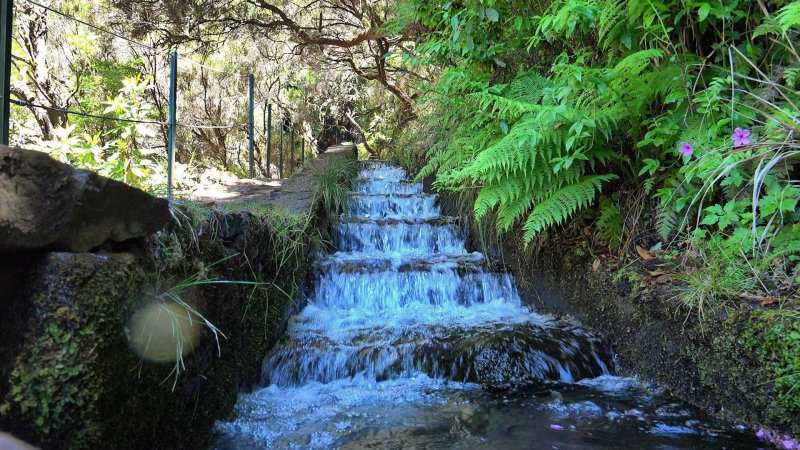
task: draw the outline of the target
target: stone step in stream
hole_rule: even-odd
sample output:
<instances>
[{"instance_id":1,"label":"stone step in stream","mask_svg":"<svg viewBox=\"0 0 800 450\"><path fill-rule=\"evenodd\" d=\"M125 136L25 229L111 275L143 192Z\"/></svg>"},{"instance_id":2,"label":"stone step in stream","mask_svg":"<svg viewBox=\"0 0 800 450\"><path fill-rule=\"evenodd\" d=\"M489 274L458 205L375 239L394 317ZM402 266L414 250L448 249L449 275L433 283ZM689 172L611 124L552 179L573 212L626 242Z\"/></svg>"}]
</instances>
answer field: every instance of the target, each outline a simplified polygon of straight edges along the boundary
<instances>
[{"instance_id":1,"label":"stone step in stream","mask_svg":"<svg viewBox=\"0 0 800 450\"><path fill-rule=\"evenodd\" d=\"M458 220L443 216L435 195L423 193L422 184L412 181L404 170L385 162L364 162L349 209L331 225L337 253L320 258L314 267L313 284L307 304L290 322L286 338L265 358L262 380L264 387L240 398L234 421L219 423L217 449L316 448L545 448L572 449L643 448L751 448L752 439L741 431L709 423L656 388L633 379L616 377L613 353L600 335L584 329L574 320L543 315L521 302L513 275L465 247L465 234Z\"/></svg>"}]
</instances>

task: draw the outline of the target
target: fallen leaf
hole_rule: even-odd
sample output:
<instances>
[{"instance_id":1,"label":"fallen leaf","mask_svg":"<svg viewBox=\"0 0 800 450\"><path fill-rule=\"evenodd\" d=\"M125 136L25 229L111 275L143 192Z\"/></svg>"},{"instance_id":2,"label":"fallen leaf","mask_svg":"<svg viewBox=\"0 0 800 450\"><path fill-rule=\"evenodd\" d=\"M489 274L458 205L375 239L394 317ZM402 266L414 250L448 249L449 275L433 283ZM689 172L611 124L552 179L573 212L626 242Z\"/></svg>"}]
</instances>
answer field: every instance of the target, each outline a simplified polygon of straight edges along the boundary
<instances>
[{"instance_id":1,"label":"fallen leaf","mask_svg":"<svg viewBox=\"0 0 800 450\"><path fill-rule=\"evenodd\" d=\"M648 273L650 276L657 277L661 275L664 275L666 272L662 270L656 270L654 271L648 271Z\"/></svg>"},{"instance_id":2,"label":"fallen leaf","mask_svg":"<svg viewBox=\"0 0 800 450\"><path fill-rule=\"evenodd\" d=\"M646 262L652 260L653 258L652 254L649 251L642 247L638 245L636 245L636 250L639 256Z\"/></svg>"},{"instance_id":3,"label":"fallen leaf","mask_svg":"<svg viewBox=\"0 0 800 450\"><path fill-rule=\"evenodd\" d=\"M757 295L749 293L740 293L739 296L741 298L750 301L758 302L762 306L769 306L778 303L781 299L778 297Z\"/></svg>"},{"instance_id":4,"label":"fallen leaf","mask_svg":"<svg viewBox=\"0 0 800 450\"><path fill-rule=\"evenodd\" d=\"M653 280L658 284L664 284L672 281L672 277L669 275L662 275Z\"/></svg>"},{"instance_id":5,"label":"fallen leaf","mask_svg":"<svg viewBox=\"0 0 800 450\"><path fill-rule=\"evenodd\" d=\"M599 259L595 259L592 265L592 267L593 271L597 271L599 269L600 265L600 261Z\"/></svg>"}]
</instances>

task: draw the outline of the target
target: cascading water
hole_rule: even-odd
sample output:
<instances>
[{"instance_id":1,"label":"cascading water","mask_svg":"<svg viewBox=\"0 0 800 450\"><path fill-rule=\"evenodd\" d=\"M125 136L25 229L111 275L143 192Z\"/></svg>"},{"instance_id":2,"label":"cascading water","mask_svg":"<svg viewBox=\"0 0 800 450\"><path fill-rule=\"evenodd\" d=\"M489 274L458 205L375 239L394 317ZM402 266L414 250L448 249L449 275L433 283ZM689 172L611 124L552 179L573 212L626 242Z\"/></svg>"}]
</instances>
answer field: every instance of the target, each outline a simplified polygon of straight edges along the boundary
<instances>
[{"instance_id":1,"label":"cascading water","mask_svg":"<svg viewBox=\"0 0 800 450\"><path fill-rule=\"evenodd\" d=\"M702 432L703 424L666 396L633 380L612 377L611 353L598 336L582 330L576 322L541 315L522 305L512 276L489 264L483 255L466 251L462 229L455 219L441 216L435 195L422 193L422 184L409 181L404 170L382 163L369 163L362 169L348 213L333 224L333 240L339 251L317 262L312 293L305 308L289 322L288 336L265 360L262 380L266 388L242 397L237 406L237 420L217 426L222 435L217 449L260 448L613 448L663 445L667 448L733 447L744 439L734 430L731 436Z\"/></svg>"}]
</instances>

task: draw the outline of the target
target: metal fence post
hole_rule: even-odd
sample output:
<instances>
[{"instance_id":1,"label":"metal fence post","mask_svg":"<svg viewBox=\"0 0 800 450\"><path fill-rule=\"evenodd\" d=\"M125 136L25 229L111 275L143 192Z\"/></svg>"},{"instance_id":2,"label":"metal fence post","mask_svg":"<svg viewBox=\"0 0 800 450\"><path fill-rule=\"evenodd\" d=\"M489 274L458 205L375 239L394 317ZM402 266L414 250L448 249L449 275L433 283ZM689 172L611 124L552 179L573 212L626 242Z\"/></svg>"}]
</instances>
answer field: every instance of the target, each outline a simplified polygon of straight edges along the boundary
<instances>
[{"instance_id":1,"label":"metal fence post","mask_svg":"<svg viewBox=\"0 0 800 450\"><path fill-rule=\"evenodd\" d=\"M268 104L265 118L266 140L266 148L267 178L272 178L271 173L271 149L272 129L271 131L272 123L272 105Z\"/></svg>"},{"instance_id":2,"label":"metal fence post","mask_svg":"<svg viewBox=\"0 0 800 450\"><path fill-rule=\"evenodd\" d=\"M295 164L295 135L294 124L292 123L291 135L290 140L290 166L291 174L294 174L294 171L296 167Z\"/></svg>"},{"instance_id":3,"label":"metal fence post","mask_svg":"<svg viewBox=\"0 0 800 450\"><path fill-rule=\"evenodd\" d=\"M249 177L253 179L255 175L254 172L254 75L249 73L248 80L249 102L248 133L249 133Z\"/></svg>"},{"instance_id":4,"label":"metal fence post","mask_svg":"<svg viewBox=\"0 0 800 450\"><path fill-rule=\"evenodd\" d=\"M13 12L13 0L2 0L2 8L0 11L0 122L0 145L9 145L10 110L10 87L12 44Z\"/></svg>"},{"instance_id":5,"label":"metal fence post","mask_svg":"<svg viewBox=\"0 0 800 450\"><path fill-rule=\"evenodd\" d=\"M168 144L167 151L167 197L172 200L173 194L173 174L174 150L176 133L177 91L178 54L176 50L172 55L171 59L170 80L169 115Z\"/></svg>"},{"instance_id":6,"label":"metal fence post","mask_svg":"<svg viewBox=\"0 0 800 450\"><path fill-rule=\"evenodd\" d=\"M283 147L283 134L284 122L283 118L280 119L279 134L279 179L283 179L284 172L283 155L284 150Z\"/></svg>"}]
</instances>

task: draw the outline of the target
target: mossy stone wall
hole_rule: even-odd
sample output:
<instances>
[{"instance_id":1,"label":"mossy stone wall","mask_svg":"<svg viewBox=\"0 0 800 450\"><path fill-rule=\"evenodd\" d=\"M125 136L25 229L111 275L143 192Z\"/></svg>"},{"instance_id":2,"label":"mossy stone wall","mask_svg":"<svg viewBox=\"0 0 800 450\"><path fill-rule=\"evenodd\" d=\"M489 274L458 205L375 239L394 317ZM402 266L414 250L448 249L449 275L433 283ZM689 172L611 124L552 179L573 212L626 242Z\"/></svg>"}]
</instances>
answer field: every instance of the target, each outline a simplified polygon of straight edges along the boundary
<instances>
[{"instance_id":1,"label":"mossy stone wall","mask_svg":"<svg viewBox=\"0 0 800 450\"><path fill-rule=\"evenodd\" d=\"M45 449L201 449L210 445L214 422L230 415L239 393L258 383L263 356L282 334L298 288L303 284L317 229L325 229L310 219L308 229L291 237L297 248L287 254L286 236L274 229L270 218L245 212L228 214L188 209L164 231L145 240L132 242L107 253L49 253L27 256L25 269L18 271L15 289L8 289L2 312L5 323L1 336L12 350L0 354L0 427ZM195 351L184 358L185 371L175 378L174 365L143 362L129 347L126 327L133 311L158 297L157 286L166 287L200 271L209 279L257 281L263 285L207 284L190 289L182 295L225 334L218 349L212 334L206 328Z\"/></svg>"},{"instance_id":2,"label":"mossy stone wall","mask_svg":"<svg viewBox=\"0 0 800 450\"><path fill-rule=\"evenodd\" d=\"M637 282L635 277L620 277L615 264L595 264L595 257L576 256L574 245L552 238L539 247L525 249L521 239L510 234L505 236L499 245L487 249L496 258L503 259L517 278L523 299L540 311L576 316L587 327L602 332L617 355L619 367L623 375L635 375L663 386L682 399L719 417L756 427L764 426L795 435L800 434L800 392L786 397L787 388L777 389L775 381L796 350L800 359L800 334L796 346L789 348L783 339L776 339L776 332L800 332L800 323L795 316L786 316L769 309L745 307L718 311L701 324L695 315L679 308L675 293L670 286L652 286Z\"/></svg>"}]
</instances>

